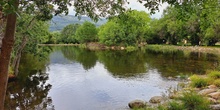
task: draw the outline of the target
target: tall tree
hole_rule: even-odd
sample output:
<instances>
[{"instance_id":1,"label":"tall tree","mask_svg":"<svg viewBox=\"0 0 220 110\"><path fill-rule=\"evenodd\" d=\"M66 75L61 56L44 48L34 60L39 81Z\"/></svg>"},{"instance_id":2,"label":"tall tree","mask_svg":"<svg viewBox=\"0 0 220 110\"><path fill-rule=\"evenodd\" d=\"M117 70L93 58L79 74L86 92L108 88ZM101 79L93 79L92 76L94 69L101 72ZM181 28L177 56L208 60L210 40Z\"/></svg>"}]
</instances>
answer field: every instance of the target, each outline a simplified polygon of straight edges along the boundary
<instances>
[{"instance_id":1,"label":"tall tree","mask_svg":"<svg viewBox=\"0 0 220 110\"><path fill-rule=\"evenodd\" d=\"M9 13L7 16L7 21L6 26L5 33L4 37L2 41L2 46L0 60L0 110L4 110L4 103L6 91L8 78L8 72L10 60L11 53L14 42L14 38L15 30L16 20L17 16L16 13ZM12 0L9 2L13 4L13 7L9 7L8 10L10 10L17 9L19 4L18 5L19 1L17 0Z\"/></svg>"},{"instance_id":2,"label":"tall tree","mask_svg":"<svg viewBox=\"0 0 220 110\"><path fill-rule=\"evenodd\" d=\"M100 42L105 44L108 45L120 45L122 46L135 45L139 44L146 41L144 40L147 35L149 29L150 19L151 21L149 14L148 14L143 11L130 10L125 13L119 15L109 20L105 25L100 28L99 34Z\"/></svg>"},{"instance_id":3,"label":"tall tree","mask_svg":"<svg viewBox=\"0 0 220 110\"><path fill-rule=\"evenodd\" d=\"M87 21L85 22L77 29L75 34L77 38L77 39L80 43L84 43L96 41L97 39L97 31L96 26L92 23Z\"/></svg>"},{"instance_id":4,"label":"tall tree","mask_svg":"<svg viewBox=\"0 0 220 110\"><path fill-rule=\"evenodd\" d=\"M20 62L20 60L22 53L25 49L25 52L36 53L36 48L39 43L44 43L49 41L49 38L50 34L48 28L49 30L49 25L47 22L38 20L33 17L32 15L28 15L23 13L23 14L20 15L23 17L19 17L16 24L17 25L16 29L16 33L15 44L13 48L12 62L11 66L15 75L17 76L18 74L18 69ZM23 29L26 28L28 29ZM27 45L29 46L26 46Z\"/></svg>"},{"instance_id":5,"label":"tall tree","mask_svg":"<svg viewBox=\"0 0 220 110\"><path fill-rule=\"evenodd\" d=\"M58 38L59 42L66 43L78 43L78 42L76 38L76 31L80 26L80 24L71 24L66 26L62 29L61 34L59 40Z\"/></svg>"}]
</instances>

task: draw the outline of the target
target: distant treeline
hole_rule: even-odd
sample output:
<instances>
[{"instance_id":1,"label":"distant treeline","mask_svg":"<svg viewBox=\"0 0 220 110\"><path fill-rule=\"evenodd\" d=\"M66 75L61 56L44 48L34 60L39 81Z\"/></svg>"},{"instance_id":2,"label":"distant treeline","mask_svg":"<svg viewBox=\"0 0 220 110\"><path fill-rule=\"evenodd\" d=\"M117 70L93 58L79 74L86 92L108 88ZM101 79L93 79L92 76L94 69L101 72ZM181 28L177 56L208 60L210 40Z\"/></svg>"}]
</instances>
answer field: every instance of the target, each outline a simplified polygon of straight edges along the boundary
<instances>
[{"instance_id":1,"label":"distant treeline","mask_svg":"<svg viewBox=\"0 0 220 110\"><path fill-rule=\"evenodd\" d=\"M107 22L98 27L94 23L87 21L82 24L78 23L68 25L61 30L61 32L52 32L51 37L53 38L47 43L77 43L98 42L110 46L136 46L142 44L161 44L184 45L214 45L219 42L220 36L220 19L219 21L220 13L220 7L216 0L212 2L203 2L200 4L193 4L195 3L188 4L184 4L177 6L173 7L171 6L166 9L160 19L151 19L149 15L143 11L129 10L124 13L117 16L112 17L108 18Z\"/></svg>"}]
</instances>

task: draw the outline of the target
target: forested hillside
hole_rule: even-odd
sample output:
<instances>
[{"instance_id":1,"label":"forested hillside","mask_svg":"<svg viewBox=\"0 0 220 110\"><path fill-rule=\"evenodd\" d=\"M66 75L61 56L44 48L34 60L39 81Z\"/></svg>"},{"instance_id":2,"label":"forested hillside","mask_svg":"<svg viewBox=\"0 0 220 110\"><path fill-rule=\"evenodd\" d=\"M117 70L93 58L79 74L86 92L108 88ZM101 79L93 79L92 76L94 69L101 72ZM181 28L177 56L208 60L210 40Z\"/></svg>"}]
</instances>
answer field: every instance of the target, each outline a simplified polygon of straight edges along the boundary
<instances>
[{"instance_id":1,"label":"forested hillside","mask_svg":"<svg viewBox=\"0 0 220 110\"><path fill-rule=\"evenodd\" d=\"M94 23L97 27L102 25L103 24L107 22L107 19L104 19L104 18L100 20L97 22L93 22L89 17L83 16L79 19L79 18L72 15L66 15L68 16L60 15L58 16L54 16L50 22L50 31L60 31L66 26L69 24L74 24L76 23L81 24L85 22L86 21L88 21Z\"/></svg>"}]
</instances>

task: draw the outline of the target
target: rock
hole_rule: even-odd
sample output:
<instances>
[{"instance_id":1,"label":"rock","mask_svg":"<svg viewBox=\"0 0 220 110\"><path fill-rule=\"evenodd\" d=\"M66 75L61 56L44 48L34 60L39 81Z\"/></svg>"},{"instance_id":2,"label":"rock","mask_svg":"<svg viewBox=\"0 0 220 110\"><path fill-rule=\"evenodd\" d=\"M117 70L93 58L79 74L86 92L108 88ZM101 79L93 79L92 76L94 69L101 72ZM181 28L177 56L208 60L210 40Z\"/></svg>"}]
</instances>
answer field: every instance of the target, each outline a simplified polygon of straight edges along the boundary
<instances>
[{"instance_id":1,"label":"rock","mask_svg":"<svg viewBox=\"0 0 220 110\"><path fill-rule=\"evenodd\" d=\"M170 93L169 96L170 99L175 99L181 97L183 95L180 93Z\"/></svg>"},{"instance_id":2,"label":"rock","mask_svg":"<svg viewBox=\"0 0 220 110\"><path fill-rule=\"evenodd\" d=\"M220 104L216 104L218 105L210 105L211 110L220 110Z\"/></svg>"},{"instance_id":3,"label":"rock","mask_svg":"<svg viewBox=\"0 0 220 110\"><path fill-rule=\"evenodd\" d=\"M205 95L218 91L215 89L204 89L200 91L197 93L201 95Z\"/></svg>"},{"instance_id":4,"label":"rock","mask_svg":"<svg viewBox=\"0 0 220 110\"><path fill-rule=\"evenodd\" d=\"M126 48L122 47L121 46L121 50L124 50Z\"/></svg>"},{"instance_id":5,"label":"rock","mask_svg":"<svg viewBox=\"0 0 220 110\"><path fill-rule=\"evenodd\" d=\"M174 99L178 97L175 93L170 93L169 96L170 99Z\"/></svg>"},{"instance_id":6,"label":"rock","mask_svg":"<svg viewBox=\"0 0 220 110\"><path fill-rule=\"evenodd\" d=\"M208 94L208 96L215 99L219 99L220 97L220 92L216 92Z\"/></svg>"},{"instance_id":7,"label":"rock","mask_svg":"<svg viewBox=\"0 0 220 110\"><path fill-rule=\"evenodd\" d=\"M170 76L166 79L171 80L173 80L176 79Z\"/></svg>"},{"instance_id":8,"label":"rock","mask_svg":"<svg viewBox=\"0 0 220 110\"><path fill-rule=\"evenodd\" d=\"M163 97L161 96L156 96L152 97L149 101L149 102L154 103L161 103L163 101Z\"/></svg>"},{"instance_id":9,"label":"rock","mask_svg":"<svg viewBox=\"0 0 220 110\"><path fill-rule=\"evenodd\" d=\"M211 89L217 89L217 86L215 85L209 85L208 88Z\"/></svg>"},{"instance_id":10,"label":"rock","mask_svg":"<svg viewBox=\"0 0 220 110\"><path fill-rule=\"evenodd\" d=\"M130 108L144 108L145 106L145 101L141 100L136 100L129 102L128 105Z\"/></svg>"},{"instance_id":11,"label":"rock","mask_svg":"<svg viewBox=\"0 0 220 110\"><path fill-rule=\"evenodd\" d=\"M208 101L212 104L217 104L218 103L217 100L216 100L212 98L208 98Z\"/></svg>"},{"instance_id":12,"label":"rock","mask_svg":"<svg viewBox=\"0 0 220 110\"><path fill-rule=\"evenodd\" d=\"M113 50L115 50L115 47L113 46L110 48Z\"/></svg>"}]
</instances>

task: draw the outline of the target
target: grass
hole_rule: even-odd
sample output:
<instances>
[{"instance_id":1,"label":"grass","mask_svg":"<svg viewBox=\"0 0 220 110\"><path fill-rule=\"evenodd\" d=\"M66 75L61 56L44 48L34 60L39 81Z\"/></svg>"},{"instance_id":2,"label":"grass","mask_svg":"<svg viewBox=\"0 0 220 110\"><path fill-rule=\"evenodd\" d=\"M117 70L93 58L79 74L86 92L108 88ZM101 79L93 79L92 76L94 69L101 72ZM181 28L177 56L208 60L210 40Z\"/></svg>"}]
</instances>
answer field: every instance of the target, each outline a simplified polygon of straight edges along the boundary
<instances>
[{"instance_id":1,"label":"grass","mask_svg":"<svg viewBox=\"0 0 220 110\"><path fill-rule=\"evenodd\" d=\"M178 103L177 101L173 101L169 103L168 106L167 110L184 110L185 109L182 103Z\"/></svg>"},{"instance_id":2,"label":"grass","mask_svg":"<svg viewBox=\"0 0 220 110\"><path fill-rule=\"evenodd\" d=\"M160 105L156 107L149 107L138 109L132 109L135 110L210 110L209 106L210 104L210 102L204 97L200 95L193 91L184 91L183 94L183 96L171 101L166 104Z\"/></svg>"},{"instance_id":3,"label":"grass","mask_svg":"<svg viewBox=\"0 0 220 110\"><path fill-rule=\"evenodd\" d=\"M185 46L169 45L148 45L145 47L149 50L151 50L157 52L170 52L183 51L185 55L186 54L187 54L191 52L196 52L207 53L216 54L220 55L220 51L219 46L214 46L216 47L210 46Z\"/></svg>"},{"instance_id":4,"label":"grass","mask_svg":"<svg viewBox=\"0 0 220 110\"><path fill-rule=\"evenodd\" d=\"M86 48L86 44L79 44L79 48Z\"/></svg>"},{"instance_id":5,"label":"grass","mask_svg":"<svg viewBox=\"0 0 220 110\"><path fill-rule=\"evenodd\" d=\"M210 79L205 77L201 77L197 75L194 75L190 77L191 81L192 81L191 84L192 87L200 88L205 87L209 85Z\"/></svg>"},{"instance_id":6,"label":"grass","mask_svg":"<svg viewBox=\"0 0 220 110\"><path fill-rule=\"evenodd\" d=\"M137 50L139 48L132 46L127 46L126 49L127 52L131 52Z\"/></svg>"},{"instance_id":7,"label":"grass","mask_svg":"<svg viewBox=\"0 0 220 110\"><path fill-rule=\"evenodd\" d=\"M180 97L180 101L181 101L183 105L186 110L210 110L209 105L210 104L208 100L202 96L197 94L198 93L192 92L194 91L191 91L183 93L183 97Z\"/></svg>"},{"instance_id":8,"label":"grass","mask_svg":"<svg viewBox=\"0 0 220 110\"><path fill-rule=\"evenodd\" d=\"M217 86L218 87L220 87L220 79L215 79L217 80L214 80L213 84Z\"/></svg>"},{"instance_id":9,"label":"grass","mask_svg":"<svg viewBox=\"0 0 220 110\"><path fill-rule=\"evenodd\" d=\"M208 73L208 77L215 79L216 79L220 78L220 71L210 71L212 72Z\"/></svg>"},{"instance_id":10,"label":"grass","mask_svg":"<svg viewBox=\"0 0 220 110\"><path fill-rule=\"evenodd\" d=\"M176 52L180 50L175 47L177 46L169 45L147 45L146 47L147 49L152 51L159 52L167 53Z\"/></svg>"}]
</instances>

